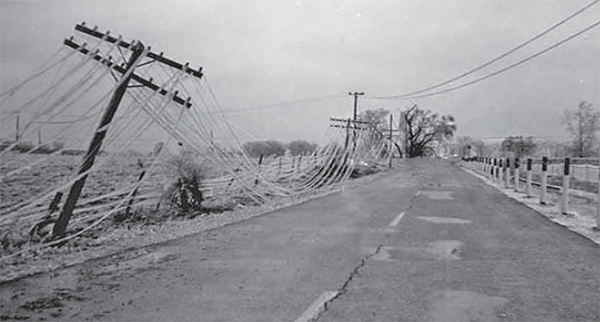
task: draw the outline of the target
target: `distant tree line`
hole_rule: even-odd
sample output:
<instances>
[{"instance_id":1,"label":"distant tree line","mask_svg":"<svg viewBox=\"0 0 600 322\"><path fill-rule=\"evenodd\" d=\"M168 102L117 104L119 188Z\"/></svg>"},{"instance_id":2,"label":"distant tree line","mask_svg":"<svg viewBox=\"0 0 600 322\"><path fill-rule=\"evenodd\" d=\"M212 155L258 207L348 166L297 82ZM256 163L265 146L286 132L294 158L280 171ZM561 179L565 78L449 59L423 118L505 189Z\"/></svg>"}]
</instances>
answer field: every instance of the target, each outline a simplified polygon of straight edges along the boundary
<instances>
[{"instance_id":1,"label":"distant tree line","mask_svg":"<svg viewBox=\"0 0 600 322\"><path fill-rule=\"evenodd\" d=\"M243 146L244 151L251 157L260 157L261 155L265 157L275 157L284 156L289 149L291 155L295 156L300 155L307 155L312 153L318 148L317 144L302 140L296 140L287 144L274 140L268 140L264 141L253 141L245 143Z\"/></svg>"}]
</instances>

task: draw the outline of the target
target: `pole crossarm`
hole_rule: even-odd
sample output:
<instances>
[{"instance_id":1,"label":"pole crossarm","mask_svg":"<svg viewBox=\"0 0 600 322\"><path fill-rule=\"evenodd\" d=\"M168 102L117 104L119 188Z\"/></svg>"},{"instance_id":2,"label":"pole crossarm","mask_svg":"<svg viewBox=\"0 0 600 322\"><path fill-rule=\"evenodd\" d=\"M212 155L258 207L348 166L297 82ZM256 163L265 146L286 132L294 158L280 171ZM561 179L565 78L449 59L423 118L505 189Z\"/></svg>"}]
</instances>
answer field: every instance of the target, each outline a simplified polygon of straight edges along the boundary
<instances>
[{"instance_id":1,"label":"pole crossarm","mask_svg":"<svg viewBox=\"0 0 600 322\"><path fill-rule=\"evenodd\" d=\"M131 74L131 79L154 91L160 89L158 93L165 96L169 94L169 92L148 80L134 73ZM126 68L118 65L114 62L101 56L100 54L94 54L93 59L122 74L126 74ZM85 55L89 54L89 50L77 44L70 39L65 39L64 44L72 48L77 50L81 53ZM190 98L184 99L177 95L177 91L173 96L173 101L186 107L190 109L191 105ZM136 84L130 87L138 87Z\"/></svg>"},{"instance_id":2,"label":"pole crossarm","mask_svg":"<svg viewBox=\"0 0 600 322\"><path fill-rule=\"evenodd\" d=\"M346 125L331 124L330 127L339 128L347 128L361 130L370 130L370 128L366 127L352 126L352 125L349 127Z\"/></svg>"},{"instance_id":3,"label":"pole crossarm","mask_svg":"<svg viewBox=\"0 0 600 322\"><path fill-rule=\"evenodd\" d=\"M346 122L349 120L347 119L342 119L330 117L330 121L342 122ZM369 122L356 120L357 121L355 121L351 119L350 122L358 124L370 124Z\"/></svg>"},{"instance_id":4,"label":"pole crossarm","mask_svg":"<svg viewBox=\"0 0 600 322\"><path fill-rule=\"evenodd\" d=\"M85 26L85 22L75 25L75 30L89 35L98 38L102 39L110 43L116 43L118 42L118 46L129 49L133 44L123 41L117 41L119 40L111 36L107 33L98 32L96 26L92 29ZM197 71L185 65L183 65L170 59L163 57L163 54L156 54L150 51L146 56L154 60L150 62L157 61L163 63L171 67L182 70L187 73L196 77L201 78L203 74L202 73L202 67L199 67ZM149 63L147 62L140 65L140 66Z\"/></svg>"}]
</instances>

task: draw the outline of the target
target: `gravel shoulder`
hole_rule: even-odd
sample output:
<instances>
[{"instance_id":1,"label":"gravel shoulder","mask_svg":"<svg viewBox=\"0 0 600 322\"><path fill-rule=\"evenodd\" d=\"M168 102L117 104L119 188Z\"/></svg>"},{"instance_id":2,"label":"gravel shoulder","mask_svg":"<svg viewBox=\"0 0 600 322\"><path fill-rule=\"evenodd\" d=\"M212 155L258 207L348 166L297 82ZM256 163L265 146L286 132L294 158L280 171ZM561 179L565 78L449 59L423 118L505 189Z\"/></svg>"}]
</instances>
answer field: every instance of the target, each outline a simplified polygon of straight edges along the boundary
<instances>
[{"instance_id":1,"label":"gravel shoulder","mask_svg":"<svg viewBox=\"0 0 600 322\"><path fill-rule=\"evenodd\" d=\"M527 197L523 191L516 192L513 188L507 188L498 185L487 177L476 172L461 165L460 168L478 178L489 185L495 187L509 197L523 204L539 213L553 222L585 237L600 245L600 230L594 229L596 225L597 200L593 200L583 197L569 196L569 210L567 215L563 215L560 210L560 194L552 190L548 190L549 203L546 206L539 203L540 188L536 186L533 187L533 197ZM524 184L522 184L520 189L524 189Z\"/></svg>"}]
</instances>

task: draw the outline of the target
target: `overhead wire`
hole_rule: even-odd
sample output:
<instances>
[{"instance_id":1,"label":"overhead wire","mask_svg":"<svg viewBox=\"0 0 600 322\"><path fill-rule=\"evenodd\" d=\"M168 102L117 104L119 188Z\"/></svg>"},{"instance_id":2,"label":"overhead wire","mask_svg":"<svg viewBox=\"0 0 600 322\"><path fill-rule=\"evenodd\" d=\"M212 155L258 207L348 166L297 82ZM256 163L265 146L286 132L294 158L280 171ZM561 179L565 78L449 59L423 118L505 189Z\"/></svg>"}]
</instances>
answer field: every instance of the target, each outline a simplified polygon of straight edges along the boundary
<instances>
[{"instance_id":1,"label":"overhead wire","mask_svg":"<svg viewBox=\"0 0 600 322\"><path fill-rule=\"evenodd\" d=\"M421 98L433 96L445 93L469 86L473 84L478 83L492 77L500 74L525 63L554 49L592 29L600 25L600 20L594 23L574 34L558 42L523 59L516 62L496 71L463 84L455 86L438 91L426 94L402 97L392 98L395 99L402 99L400 100ZM374 99L378 98L372 97ZM378 99L382 99L381 97Z\"/></svg>"},{"instance_id":2,"label":"overhead wire","mask_svg":"<svg viewBox=\"0 0 600 322\"><path fill-rule=\"evenodd\" d=\"M476 67L449 79L422 89L403 94L400 94L388 96L368 96L365 98L376 99L392 99L413 98L426 97L424 96L413 96L415 95L435 89L454 82L478 71L508 56L533 42L574 18L598 3L600 0L595 0L575 12L536 35L526 41L494 58Z\"/></svg>"}]
</instances>

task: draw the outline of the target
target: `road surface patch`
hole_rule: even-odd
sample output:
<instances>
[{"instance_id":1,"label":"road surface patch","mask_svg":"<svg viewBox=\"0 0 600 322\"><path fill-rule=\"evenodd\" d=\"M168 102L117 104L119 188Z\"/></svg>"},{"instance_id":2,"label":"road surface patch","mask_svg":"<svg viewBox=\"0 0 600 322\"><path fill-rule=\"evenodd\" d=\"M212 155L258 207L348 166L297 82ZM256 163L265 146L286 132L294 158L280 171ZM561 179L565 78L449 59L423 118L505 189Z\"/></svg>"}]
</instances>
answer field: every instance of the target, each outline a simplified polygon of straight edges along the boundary
<instances>
[{"instance_id":1,"label":"road surface patch","mask_svg":"<svg viewBox=\"0 0 600 322\"><path fill-rule=\"evenodd\" d=\"M443 240L430 243L428 247L424 250L430 255L433 255L436 259L445 260L460 260L460 250L464 243L460 241L452 240Z\"/></svg>"},{"instance_id":2,"label":"road surface patch","mask_svg":"<svg viewBox=\"0 0 600 322\"><path fill-rule=\"evenodd\" d=\"M493 297L474 292L467 291L445 290L443 291L437 291L431 304L432 308L428 317L428 321L501 321L506 315L501 307L507 303L508 299L500 297Z\"/></svg>"},{"instance_id":3,"label":"road surface patch","mask_svg":"<svg viewBox=\"0 0 600 322\"><path fill-rule=\"evenodd\" d=\"M422 220L433 223L438 224L470 224L473 222L470 220L463 219L451 217L427 216L418 216L415 218Z\"/></svg>"},{"instance_id":4,"label":"road surface patch","mask_svg":"<svg viewBox=\"0 0 600 322\"><path fill-rule=\"evenodd\" d=\"M392 227L396 227L405 214L405 212L402 212L391 222L390 223L388 226Z\"/></svg>"},{"instance_id":5,"label":"road surface patch","mask_svg":"<svg viewBox=\"0 0 600 322\"><path fill-rule=\"evenodd\" d=\"M420 191L420 195L422 195L434 200L454 200L456 199L452 196L453 192L454 191Z\"/></svg>"},{"instance_id":6,"label":"road surface patch","mask_svg":"<svg viewBox=\"0 0 600 322\"><path fill-rule=\"evenodd\" d=\"M390 247L382 247L372 258L372 259L380 261L390 261L392 260L392 256L388 251L392 249L394 249Z\"/></svg>"},{"instance_id":7,"label":"road surface patch","mask_svg":"<svg viewBox=\"0 0 600 322\"><path fill-rule=\"evenodd\" d=\"M295 322L307 322L315 320L324 309L325 311L325 305L339 294L339 291L326 291L319 296L303 313L302 315L295 320Z\"/></svg>"}]
</instances>

